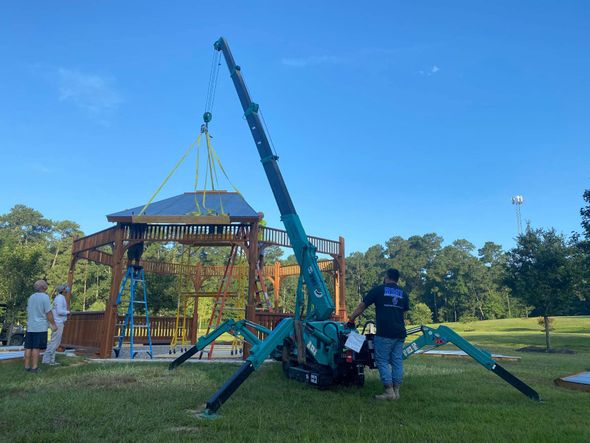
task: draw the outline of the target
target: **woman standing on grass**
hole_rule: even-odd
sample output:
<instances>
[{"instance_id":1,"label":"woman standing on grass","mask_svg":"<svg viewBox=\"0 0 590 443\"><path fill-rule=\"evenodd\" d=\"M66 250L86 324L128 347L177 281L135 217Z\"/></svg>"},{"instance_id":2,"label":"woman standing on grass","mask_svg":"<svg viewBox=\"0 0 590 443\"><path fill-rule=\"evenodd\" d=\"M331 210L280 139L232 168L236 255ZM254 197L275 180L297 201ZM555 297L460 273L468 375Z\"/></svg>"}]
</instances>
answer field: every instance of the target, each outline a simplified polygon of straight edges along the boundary
<instances>
[{"instance_id":1,"label":"woman standing on grass","mask_svg":"<svg viewBox=\"0 0 590 443\"><path fill-rule=\"evenodd\" d=\"M55 354L61 342L64 326L67 319L67 315L71 312L67 308L67 303L65 295L69 293L70 289L67 285L59 285L56 289L57 294L54 299L52 312L57 326L57 331L52 331L50 342L43 356L42 363L52 365L58 365L55 360Z\"/></svg>"}]
</instances>

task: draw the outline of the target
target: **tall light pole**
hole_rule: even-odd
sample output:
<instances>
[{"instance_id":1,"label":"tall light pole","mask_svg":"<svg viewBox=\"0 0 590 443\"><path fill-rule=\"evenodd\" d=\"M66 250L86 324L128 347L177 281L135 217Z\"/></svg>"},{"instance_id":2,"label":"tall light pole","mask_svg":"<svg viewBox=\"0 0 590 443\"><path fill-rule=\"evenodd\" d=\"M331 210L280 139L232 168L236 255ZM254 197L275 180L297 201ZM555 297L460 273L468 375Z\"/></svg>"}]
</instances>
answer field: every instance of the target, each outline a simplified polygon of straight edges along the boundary
<instances>
[{"instance_id":1,"label":"tall light pole","mask_svg":"<svg viewBox=\"0 0 590 443\"><path fill-rule=\"evenodd\" d=\"M524 202L524 199L522 195L517 195L513 197L512 198L512 204L516 206L517 231L519 236L522 234L522 225L521 210L521 206Z\"/></svg>"}]
</instances>

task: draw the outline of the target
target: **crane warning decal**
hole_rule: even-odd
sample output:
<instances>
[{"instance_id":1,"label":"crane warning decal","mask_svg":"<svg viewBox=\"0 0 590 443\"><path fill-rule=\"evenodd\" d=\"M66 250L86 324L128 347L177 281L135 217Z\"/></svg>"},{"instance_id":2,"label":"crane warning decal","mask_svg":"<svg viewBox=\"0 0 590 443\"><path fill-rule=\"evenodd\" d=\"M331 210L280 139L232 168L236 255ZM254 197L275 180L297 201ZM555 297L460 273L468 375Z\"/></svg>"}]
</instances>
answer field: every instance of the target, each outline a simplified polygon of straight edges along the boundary
<instances>
[{"instance_id":1,"label":"crane warning decal","mask_svg":"<svg viewBox=\"0 0 590 443\"><path fill-rule=\"evenodd\" d=\"M411 343L410 345L405 348L404 348L402 352L403 356L407 357L411 354L412 354L418 350L418 347L416 343Z\"/></svg>"},{"instance_id":2,"label":"crane warning decal","mask_svg":"<svg viewBox=\"0 0 590 443\"><path fill-rule=\"evenodd\" d=\"M307 343L307 348L312 354L315 358L316 353L317 355L317 350L313 343L311 341Z\"/></svg>"},{"instance_id":3,"label":"crane warning decal","mask_svg":"<svg viewBox=\"0 0 590 443\"><path fill-rule=\"evenodd\" d=\"M309 266L307 269L310 279L312 280L313 286L319 286L319 285L315 277L314 271L312 266ZM323 297L323 293L320 289L316 287L313 292L316 297L319 298Z\"/></svg>"}]
</instances>

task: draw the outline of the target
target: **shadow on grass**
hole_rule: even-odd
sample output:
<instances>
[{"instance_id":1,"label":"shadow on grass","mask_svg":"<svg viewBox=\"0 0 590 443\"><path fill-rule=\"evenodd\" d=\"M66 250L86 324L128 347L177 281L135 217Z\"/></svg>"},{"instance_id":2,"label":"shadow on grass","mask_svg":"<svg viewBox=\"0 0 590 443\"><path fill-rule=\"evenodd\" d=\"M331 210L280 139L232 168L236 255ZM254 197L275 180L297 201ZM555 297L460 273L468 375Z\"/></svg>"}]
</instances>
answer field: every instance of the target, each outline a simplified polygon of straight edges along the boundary
<instances>
[{"instance_id":1,"label":"shadow on grass","mask_svg":"<svg viewBox=\"0 0 590 443\"><path fill-rule=\"evenodd\" d=\"M521 334L466 334L466 338L476 344L484 346L504 346L514 348L519 348L525 346L545 346L545 335L540 331L539 333ZM590 342L589 337L582 334L577 335L572 333L551 333L551 340L552 347L559 348L568 348L577 351L590 351Z\"/></svg>"},{"instance_id":2,"label":"shadow on grass","mask_svg":"<svg viewBox=\"0 0 590 443\"><path fill-rule=\"evenodd\" d=\"M590 334L590 329L575 329L573 330L560 330L556 331L559 333L566 334L572 333L579 334Z\"/></svg>"}]
</instances>

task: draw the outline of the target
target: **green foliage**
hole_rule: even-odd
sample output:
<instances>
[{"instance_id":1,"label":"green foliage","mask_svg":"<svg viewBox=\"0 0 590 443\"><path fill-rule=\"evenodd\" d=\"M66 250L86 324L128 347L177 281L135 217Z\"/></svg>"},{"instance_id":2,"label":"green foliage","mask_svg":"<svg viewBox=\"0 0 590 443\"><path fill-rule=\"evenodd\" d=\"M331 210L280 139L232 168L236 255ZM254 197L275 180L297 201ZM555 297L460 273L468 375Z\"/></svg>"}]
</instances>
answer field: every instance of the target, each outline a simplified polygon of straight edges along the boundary
<instances>
[{"instance_id":1,"label":"green foliage","mask_svg":"<svg viewBox=\"0 0 590 443\"><path fill-rule=\"evenodd\" d=\"M572 254L572 246L568 244L563 235L559 235L552 229L548 230L540 229L528 229L526 233L518 237L517 246L508 253L506 283L512 290L514 295L526 303L538 309L539 313L545 316L561 314L564 309L573 298L576 285L577 272L570 259Z\"/></svg>"},{"instance_id":2,"label":"green foliage","mask_svg":"<svg viewBox=\"0 0 590 443\"><path fill-rule=\"evenodd\" d=\"M580 214L582 218L582 222L581 223L584 230L585 236L587 240L590 240L590 189L586 189L583 194L583 198L587 205L580 210Z\"/></svg>"},{"instance_id":3,"label":"green foliage","mask_svg":"<svg viewBox=\"0 0 590 443\"><path fill-rule=\"evenodd\" d=\"M506 283L512 290L514 295L519 298L525 303L534 307L538 313L544 317L565 313L575 298L575 293L577 286L577 281L580 277L579 270L572 258L574 251L574 247L566 241L563 235L556 234L555 230L527 229L526 233L519 236L517 246L510 251L506 267L507 268ZM550 347L549 329L546 329L546 347Z\"/></svg>"},{"instance_id":4,"label":"green foliage","mask_svg":"<svg viewBox=\"0 0 590 443\"><path fill-rule=\"evenodd\" d=\"M33 284L35 280L43 277L44 269L44 249L39 245L19 243L11 247L5 246L0 249L0 300L7 304L7 312L8 316L13 318L19 311L23 311L26 307L28 297L33 291Z\"/></svg>"},{"instance_id":5,"label":"green foliage","mask_svg":"<svg viewBox=\"0 0 590 443\"><path fill-rule=\"evenodd\" d=\"M19 205L14 206L8 214L0 215L0 301L6 302L9 306L8 315L15 316L25 309L27 299L33 291L32 287L35 280L42 278L47 280L51 288L66 281L69 265L71 245L74 236L82 234L77 223L68 220L54 222L43 217L41 213L24 205ZM81 283L78 278L74 283L74 290L80 289Z\"/></svg>"},{"instance_id":6,"label":"green foliage","mask_svg":"<svg viewBox=\"0 0 590 443\"><path fill-rule=\"evenodd\" d=\"M549 331L554 331L555 329L555 318L553 317L538 317L537 319L537 323L541 328L544 331L546 331L546 327L547 325Z\"/></svg>"},{"instance_id":7,"label":"green foliage","mask_svg":"<svg viewBox=\"0 0 590 443\"><path fill-rule=\"evenodd\" d=\"M478 320L479 319L475 316L471 314L465 314L460 317L459 321L466 324L474 322Z\"/></svg>"},{"instance_id":8,"label":"green foliage","mask_svg":"<svg viewBox=\"0 0 590 443\"><path fill-rule=\"evenodd\" d=\"M14 206L8 214L0 216L0 229L20 243L38 242L46 239L48 234L52 228L52 222L44 218L40 212L21 204Z\"/></svg>"},{"instance_id":9,"label":"green foliage","mask_svg":"<svg viewBox=\"0 0 590 443\"><path fill-rule=\"evenodd\" d=\"M335 387L321 392L284 377L280 363L263 364L221 408L219 420L197 420L195 412L235 371L237 366L229 364L188 364L169 372L165 363L141 364L85 364L81 359L58 356L61 367L49 367L37 375L25 373L20 362L2 364L3 381L0 386L0 429L5 437L0 440L77 442L98 440L217 442L317 442L331 441L404 442L508 441L513 442L590 442L587 394L557 387L553 382L556 377L575 373L588 366L590 355L590 319L577 317L560 320L555 334L557 343L574 349L578 354L563 356L540 353L517 353L522 361L501 363L505 368L536 389L544 400L541 404L528 399L500 378L471 360L414 356L404 362L404 381L399 402L378 403L372 397L382 389L376 370L367 370L365 387ZM469 340L491 352L514 355L514 349L526 345L538 345L543 340L534 319L475 322L476 330L465 335Z\"/></svg>"},{"instance_id":10,"label":"green foliage","mask_svg":"<svg viewBox=\"0 0 590 443\"><path fill-rule=\"evenodd\" d=\"M590 189L583 194L588 206L581 209L582 223L586 236L585 241L574 236L569 242L554 233L545 236L530 230L520 239L518 247L506 254L498 244L487 242L479 249L463 238L443 246L443 238L435 233L411 236L406 239L399 236L392 237L383 244L375 244L363 252L354 252L347 257L346 298L348 311L355 307L372 287L381 283L386 269L394 267L401 271L401 284L409 295L414 317L427 322L457 321L466 318L482 320L526 316L535 308L535 314L581 314L590 313ZM22 310L35 279L45 276L51 288L66 281L71 258L70 253L73 237L83 235L78 224L70 220L50 221L39 212L23 205L15 205L8 214L0 215L0 301L9 301L15 310ZM72 310L103 309L108 298L112 277L109 267L82 261L77 266L74 276ZM175 314L179 292L192 291L192 282L186 281L181 286L178 277L149 274L147 283L148 300L152 313ZM143 257L156 261L179 262L189 255L187 247L170 244L153 244L146 247ZM221 265L227 262L229 251L227 247L190 248L190 265ZM293 312L298 277L289 277L281 280L280 303L284 310ZM270 246L265 249L265 264L271 264L278 260L284 265L297 263L293 254L285 257L282 248ZM547 269L560 269L554 272L538 271L539 262L530 261L532 252L540 252ZM217 291L219 279L208 279L203 283L202 291ZM200 300L201 317L210 315L212 299ZM247 290L241 282L234 282L231 290ZM546 291L552 281L559 286L558 292ZM540 274L549 274L548 283L541 283ZM370 310L365 316L370 320L375 314ZM332 276L325 274L330 286ZM558 251L552 257L548 251ZM520 259L523 266L515 267ZM534 240L541 235L543 241Z\"/></svg>"},{"instance_id":11,"label":"green foliage","mask_svg":"<svg viewBox=\"0 0 590 443\"><path fill-rule=\"evenodd\" d=\"M428 306L424 303L418 303L413 306L409 314L410 324L417 325L428 324L432 323L432 312Z\"/></svg>"},{"instance_id":12,"label":"green foliage","mask_svg":"<svg viewBox=\"0 0 590 443\"><path fill-rule=\"evenodd\" d=\"M425 303L432 312L434 321L455 321L464 315L471 315L481 319L506 317L511 309L510 293L502 281L503 266L505 255L499 245L488 241L479 251L479 258L474 255L475 246L466 240L458 240L447 246L442 247L443 238L433 233L420 236L413 236L407 239L397 236L388 240L384 248L378 245L373 246L365 253L356 252L347 257L347 295L349 308L353 308L373 285L380 283L387 268L394 267L401 271L401 284L409 295L413 307L418 303Z\"/></svg>"}]
</instances>

